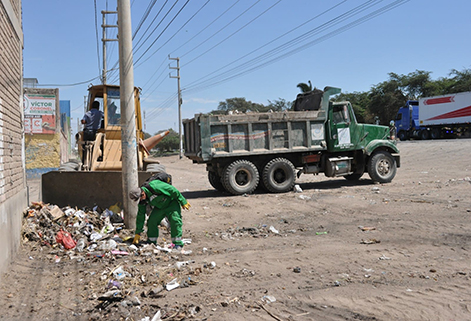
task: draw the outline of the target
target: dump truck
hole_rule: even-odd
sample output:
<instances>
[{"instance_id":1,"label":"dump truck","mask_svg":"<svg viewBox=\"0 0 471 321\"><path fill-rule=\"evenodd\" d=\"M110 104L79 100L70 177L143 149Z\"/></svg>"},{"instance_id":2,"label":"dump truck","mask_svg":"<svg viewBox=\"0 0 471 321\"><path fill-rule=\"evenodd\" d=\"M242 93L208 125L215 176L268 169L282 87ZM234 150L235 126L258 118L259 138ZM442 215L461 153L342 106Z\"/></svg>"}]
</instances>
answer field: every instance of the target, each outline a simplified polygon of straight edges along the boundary
<instances>
[{"instance_id":1,"label":"dump truck","mask_svg":"<svg viewBox=\"0 0 471 321\"><path fill-rule=\"evenodd\" d=\"M366 171L374 182L387 183L393 179L400 164L399 150L389 127L377 125L358 123L351 105L348 101L338 102L330 101L330 97L341 92L340 88L327 87L323 89L297 95L293 111L218 115L206 114L197 114L194 118L183 120L185 155L195 163L206 164L209 182L216 190L228 192L235 195L251 193L259 186L269 192L278 193L290 191L301 174L315 174L324 173L326 177L343 177L348 180L359 180Z\"/></svg>"},{"instance_id":2,"label":"dump truck","mask_svg":"<svg viewBox=\"0 0 471 321\"><path fill-rule=\"evenodd\" d=\"M117 203L122 203L122 151L120 109L120 88L116 85L97 85L89 87L87 110L91 109L93 102L98 101L104 114L101 127L96 134L96 138L92 141L84 140L83 131L78 132L76 136L78 147L79 160L62 164L58 170L43 174L41 178L41 193L43 202L55 204L61 206L98 206L105 208ZM139 183L144 182L152 173L161 169L158 159L150 156L150 150L158 144L169 132L167 131L144 140L143 130L140 106L140 89L135 86L134 91L135 119L136 125L137 156Z\"/></svg>"},{"instance_id":3,"label":"dump truck","mask_svg":"<svg viewBox=\"0 0 471 321\"><path fill-rule=\"evenodd\" d=\"M395 118L395 124L397 128L397 135L400 140L417 139L423 140L444 138L467 137L471 137L471 92L460 93L421 98L418 100L411 100L407 101L405 106L400 108Z\"/></svg>"}]
</instances>

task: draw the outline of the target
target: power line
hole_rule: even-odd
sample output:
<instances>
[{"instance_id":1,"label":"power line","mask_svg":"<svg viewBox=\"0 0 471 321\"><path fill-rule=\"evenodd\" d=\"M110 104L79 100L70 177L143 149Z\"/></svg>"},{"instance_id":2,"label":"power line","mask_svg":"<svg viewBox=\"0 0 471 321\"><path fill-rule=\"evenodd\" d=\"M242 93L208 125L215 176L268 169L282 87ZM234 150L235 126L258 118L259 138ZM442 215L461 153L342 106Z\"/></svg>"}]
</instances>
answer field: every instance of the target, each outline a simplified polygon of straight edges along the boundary
<instances>
[{"instance_id":1,"label":"power line","mask_svg":"<svg viewBox=\"0 0 471 321\"><path fill-rule=\"evenodd\" d=\"M266 59L303 41L308 38L325 30L336 24L337 24L354 15L360 13L368 8L368 6L373 6L377 0L370 0L332 19L289 41L273 49L269 50L250 60L226 71L221 74L211 77L201 83L208 82L215 79L224 77L224 75L238 72L238 70L249 67L261 61L265 61ZM195 81L188 85L190 87L202 79L206 78L210 75L208 75L201 78L197 81ZM332 10L335 6L334 6L320 14L320 16ZM223 69L232 64L231 63L218 70ZM268 44L266 44L261 47L265 47ZM268 43L275 42L273 40ZM241 60L240 58L235 61Z\"/></svg>"},{"instance_id":2,"label":"power line","mask_svg":"<svg viewBox=\"0 0 471 321\"><path fill-rule=\"evenodd\" d=\"M187 0L180 10L177 13L174 17L167 25L162 31L159 35L144 52L135 62L136 63L138 63L141 58L145 55L156 42L179 15L189 2L191 0ZM137 51L139 48L136 50Z\"/></svg>"},{"instance_id":3,"label":"power line","mask_svg":"<svg viewBox=\"0 0 471 321\"><path fill-rule=\"evenodd\" d=\"M191 63L215 48L236 34L243 29L256 20L263 15L283 0L278 0L277 2L268 8L260 14L241 27L231 34L201 54L194 58L185 64L187 65Z\"/></svg>"},{"instance_id":4,"label":"power line","mask_svg":"<svg viewBox=\"0 0 471 321\"><path fill-rule=\"evenodd\" d=\"M211 39L226 28L241 17L245 14L251 9L258 3L262 0L258 0L248 8L245 10L235 18L228 23L202 42L198 45L187 52L179 56L182 57L183 57L192 52Z\"/></svg>"},{"instance_id":5,"label":"power line","mask_svg":"<svg viewBox=\"0 0 471 321\"><path fill-rule=\"evenodd\" d=\"M188 93L199 91L233 79L241 76L245 74L259 69L292 55L333 37L354 27L399 6L410 1L411 0L397 0L392 3L382 7L373 12L335 30L308 43L294 49L282 55L276 57L268 61L266 61L249 69L247 69L236 74L226 76L226 78L220 79L213 79L213 83L208 80L203 82L200 84L182 90ZM206 85L204 85L206 81Z\"/></svg>"},{"instance_id":6,"label":"power line","mask_svg":"<svg viewBox=\"0 0 471 321\"><path fill-rule=\"evenodd\" d=\"M168 15L178 2L180 0L176 0L169 10L167 10L167 12L157 25L152 31L149 36L147 36L143 43L140 46L139 44L144 37L147 32L159 15L168 1L169 0L166 0L164 4L156 15L143 34L137 42L136 41L135 48L135 52L137 52L156 30Z\"/></svg>"},{"instance_id":7,"label":"power line","mask_svg":"<svg viewBox=\"0 0 471 321\"><path fill-rule=\"evenodd\" d=\"M203 79L209 77L209 76L214 74L221 70L226 68L231 65L247 57L265 47L271 44L289 34L302 27L308 23L320 17L336 8L347 1L349 0L343 0L343 1L339 3L308 20L294 28L277 37L261 46L255 49L241 57L235 60L230 63L226 64L222 67L191 83L188 85L190 86L195 83L197 83Z\"/></svg>"},{"instance_id":8,"label":"power line","mask_svg":"<svg viewBox=\"0 0 471 321\"><path fill-rule=\"evenodd\" d=\"M147 61L156 53L169 42L189 23L210 1L211 0L207 0L200 9L199 9L182 25L169 39L156 50L146 59L139 64L140 65L135 66L136 68L138 67Z\"/></svg>"}]
</instances>

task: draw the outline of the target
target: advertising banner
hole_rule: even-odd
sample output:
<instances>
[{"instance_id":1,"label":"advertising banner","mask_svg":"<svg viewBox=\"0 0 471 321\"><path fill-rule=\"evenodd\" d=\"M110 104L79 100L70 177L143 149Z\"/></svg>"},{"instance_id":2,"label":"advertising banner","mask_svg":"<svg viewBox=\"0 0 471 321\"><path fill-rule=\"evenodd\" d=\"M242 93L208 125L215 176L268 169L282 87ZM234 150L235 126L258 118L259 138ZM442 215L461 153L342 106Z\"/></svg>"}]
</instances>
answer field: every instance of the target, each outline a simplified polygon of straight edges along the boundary
<instances>
[{"instance_id":1,"label":"advertising banner","mask_svg":"<svg viewBox=\"0 0 471 321\"><path fill-rule=\"evenodd\" d=\"M25 133L36 134L54 134L56 125L56 95L26 94L25 93L24 98L25 126Z\"/></svg>"}]
</instances>

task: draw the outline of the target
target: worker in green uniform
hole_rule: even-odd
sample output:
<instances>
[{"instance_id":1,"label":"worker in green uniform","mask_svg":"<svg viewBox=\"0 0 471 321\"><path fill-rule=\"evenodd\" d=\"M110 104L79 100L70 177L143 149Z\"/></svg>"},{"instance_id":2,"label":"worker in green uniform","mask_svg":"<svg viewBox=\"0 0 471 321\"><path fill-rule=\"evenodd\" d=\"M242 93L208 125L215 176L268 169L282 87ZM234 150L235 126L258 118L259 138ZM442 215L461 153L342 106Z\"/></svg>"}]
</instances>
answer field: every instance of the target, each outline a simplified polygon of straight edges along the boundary
<instances>
[{"instance_id":1,"label":"worker in green uniform","mask_svg":"<svg viewBox=\"0 0 471 321\"><path fill-rule=\"evenodd\" d=\"M175 246L175 249L180 249L183 247L182 236L182 225L181 208L189 211L190 204L174 186L159 180L153 180L146 185L130 191L129 196L134 201L139 201L137 217L136 218L136 225L135 236L133 240L133 244L138 244L140 239L140 234L142 233L148 204L151 209L151 212L147 220L147 236L149 242L156 244L159 234L159 230L158 225L166 216L170 224L172 242Z\"/></svg>"}]
</instances>

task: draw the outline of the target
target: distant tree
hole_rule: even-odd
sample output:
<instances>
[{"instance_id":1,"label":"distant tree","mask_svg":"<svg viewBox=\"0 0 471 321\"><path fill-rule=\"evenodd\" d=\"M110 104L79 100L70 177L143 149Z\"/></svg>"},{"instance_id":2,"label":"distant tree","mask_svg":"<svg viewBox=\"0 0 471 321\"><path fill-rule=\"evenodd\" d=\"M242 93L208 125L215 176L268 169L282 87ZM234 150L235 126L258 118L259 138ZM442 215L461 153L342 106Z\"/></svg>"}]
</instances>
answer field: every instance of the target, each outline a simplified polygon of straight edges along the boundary
<instances>
[{"instance_id":1,"label":"distant tree","mask_svg":"<svg viewBox=\"0 0 471 321\"><path fill-rule=\"evenodd\" d=\"M284 99L280 98L277 98L279 99L273 101L269 100L268 99L268 104L266 107L267 111L269 110L276 111L280 111L291 110L292 108L293 102L289 102Z\"/></svg>"},{"instance_id":2,"label":"distant tree","mask_svg":"<svg viewBox=\"0 0 471 321\"><path fill-rule=\"evenodd\" d=\"M151 134L147 133L148 132L143 132L144 136L144 140L151 137Z\"/></svg>"},{"instance_id":3,"label":"distant tree","mask_svg":"<svg viewBox=\"0 0 471 321\"><path fill-rule=\"evenodd\" d=\"M459 71L455 69L453 69L449 75L454 77L451 78L453 84L448 88L448 92L444 94L455 93L463 92L467 91L471 91L471 69L464 69L463 71Z\"/></svg>"},{"instance_id":4,"label":"distant tree","mask_svg":"<svg viewBox=\"0 0 471 321\"><path fill-rule=\"evenodd\" d=\"M240 97L236 98L231 98L227 99L224 101L219 103L218 108L218 110L224 113L226 113L229 111L234 111L236 110L243 113L250 111L256 112L264 109L266 107L262 104L254 103L250 101L247 101L246 98Z\"/></svg>"},{"instance_id":5,"label":"distant tree","mask_svg":"<svg viewBox=\"0 0 471 321\"><path fill-rule=\"evenodd\" d=\"M179 134L172 129L170 129L172 128L168 129L170 133L163 138L162 141L157 144L154 148L154 149L158 149L162 151L169 151L178 150L179 148ZM164 131L161 131L155 134L155 135L159 134Z\"/></svg>"},{"instance_id":6,"label":"distant tree","mask_svg":"<svg viewBox=\"0 0 471 321\"><path fill-rule=\"evenodd\" d=\"M403 106L407 100L407 98L402 89L401 83L394 74L390 75L390 79L379 84L371 88L368 95L369 103L368 110L369 112L365 120L372 123L375 117L378 117L381 125L389 125L390 120L394 119L399 107Z\"/></svg>"},{"instance_id":7,"label":"distant tree","mask_svg":"<svg viewBox=\"0 0 471 321\"><path fill-rule=\"evenodd\" d=\"M310 80L308 80L308 84L304 83L298 83L297 86L301 91L303 93L308 92L313 90L312 84Z\"/></svg>"}]
</instances>

